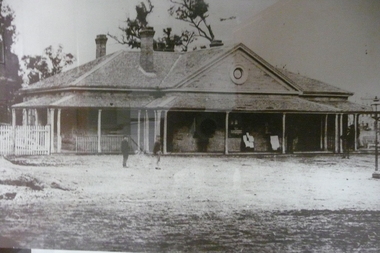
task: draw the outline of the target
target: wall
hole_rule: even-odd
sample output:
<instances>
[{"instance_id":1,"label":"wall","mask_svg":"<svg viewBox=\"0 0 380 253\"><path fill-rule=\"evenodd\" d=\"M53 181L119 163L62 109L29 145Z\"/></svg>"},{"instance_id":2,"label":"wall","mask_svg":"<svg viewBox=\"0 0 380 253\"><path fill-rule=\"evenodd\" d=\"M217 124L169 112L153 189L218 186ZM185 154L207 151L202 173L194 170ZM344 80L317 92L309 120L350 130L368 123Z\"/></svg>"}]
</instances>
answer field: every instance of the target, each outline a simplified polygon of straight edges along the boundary
<instances>
[{"instance_id":1,"label":"wall","mask_svg":"<svg viewBox=\"0 0 380 253\"><path fill-rule=\"evenodd\" d=\"M178 112L168 112L168 152L224 152L225 141L224 143L225 135L225 113L212 113ZM201 128L202 122L211 119L215 124L215 131L212 131L212 134L208 135L202 132Z\"/></svg>"}]
</instances>

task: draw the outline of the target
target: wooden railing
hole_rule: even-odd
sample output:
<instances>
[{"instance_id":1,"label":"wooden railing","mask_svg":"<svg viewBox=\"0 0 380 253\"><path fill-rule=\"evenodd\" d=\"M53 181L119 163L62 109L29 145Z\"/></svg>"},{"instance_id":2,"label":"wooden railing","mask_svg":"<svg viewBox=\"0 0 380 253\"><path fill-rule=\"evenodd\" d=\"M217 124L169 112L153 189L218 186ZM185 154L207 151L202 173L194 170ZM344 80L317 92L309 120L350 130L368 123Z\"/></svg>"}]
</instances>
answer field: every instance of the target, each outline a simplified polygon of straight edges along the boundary
<instances>
[{"instance_id":1,"label":"wooden railing","mask_svg":"<svg viewBox=\"0 0 380 253\"><path fill-rule=\"evenodd\" d=\"M121 153L121 140L122 142L123 135L102 135L100 141L100 149L101 153ZM76 136L76 147L75 151L79 153L98 153L98 136ZM137 145L132 141L130 141L131 145L134 150L137 150Z\"/></svg>"}]
</instances>

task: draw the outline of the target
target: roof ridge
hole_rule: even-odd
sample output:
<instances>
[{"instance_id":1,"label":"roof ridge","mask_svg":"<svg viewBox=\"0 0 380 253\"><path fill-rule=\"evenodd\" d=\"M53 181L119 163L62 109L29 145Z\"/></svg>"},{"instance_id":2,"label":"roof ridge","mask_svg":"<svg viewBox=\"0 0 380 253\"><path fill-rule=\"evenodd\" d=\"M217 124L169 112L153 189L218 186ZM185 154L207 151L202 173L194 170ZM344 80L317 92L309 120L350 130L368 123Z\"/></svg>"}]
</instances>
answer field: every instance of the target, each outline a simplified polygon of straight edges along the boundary
<instances>
[{"instance_id":1,"label":"roof ridge","mask_svg":"<svg viewBox=\"0 0 380 253\"><path fill-rule=\"evenodd\" d=\"M83 80L91 74L93 73L109 62L113 59L117 57L117 56L121 54L126 50L119 50L121 51L117 52L113 55L107 59L101 62L96 65L89 71L85 73L81 76L79 77L74 81L70 84L75 85L79 83L79 82Z\"/></svg>"}]
</instances>

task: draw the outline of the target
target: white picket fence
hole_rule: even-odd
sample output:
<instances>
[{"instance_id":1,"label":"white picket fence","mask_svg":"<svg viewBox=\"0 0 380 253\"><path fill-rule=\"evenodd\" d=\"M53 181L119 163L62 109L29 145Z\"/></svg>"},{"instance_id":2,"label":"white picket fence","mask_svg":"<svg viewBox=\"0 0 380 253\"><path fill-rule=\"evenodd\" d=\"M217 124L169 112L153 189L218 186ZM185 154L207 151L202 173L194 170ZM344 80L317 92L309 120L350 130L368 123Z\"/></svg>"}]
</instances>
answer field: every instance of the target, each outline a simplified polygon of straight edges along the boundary
<instances>
[{"instance_id":1,"label":"white picket fence","mask_svg":"<svg viewBox=\"0 0 380 253\"><path fill-rule=\"evenodd\" d=\"M0 155L50 155L50 126L14 126L16 127L8 126L0 126Z\"/></svg>"}]
</instances>

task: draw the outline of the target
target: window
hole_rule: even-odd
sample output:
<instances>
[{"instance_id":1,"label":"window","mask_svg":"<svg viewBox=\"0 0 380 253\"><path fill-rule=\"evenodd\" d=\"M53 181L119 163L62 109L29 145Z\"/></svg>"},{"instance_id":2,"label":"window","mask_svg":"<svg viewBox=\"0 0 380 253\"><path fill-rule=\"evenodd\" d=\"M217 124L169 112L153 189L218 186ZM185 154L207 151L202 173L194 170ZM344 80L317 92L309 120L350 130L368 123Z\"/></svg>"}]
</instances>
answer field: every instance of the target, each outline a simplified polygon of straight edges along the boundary
<instances>
[{"instance_id":1,"label":"window","mask_svg":"<svg viewBox=\"0 0 380 253\"><path fill-rule=\"evenodd\" d=\"M240 85L244 83L247 79L248 77L248 73L246 69L243 66L239 65L234 65L231 69L230 73L230 77L233 82L238 85Z\"/></svg>"}]
</instances>

